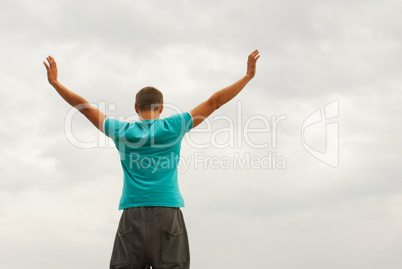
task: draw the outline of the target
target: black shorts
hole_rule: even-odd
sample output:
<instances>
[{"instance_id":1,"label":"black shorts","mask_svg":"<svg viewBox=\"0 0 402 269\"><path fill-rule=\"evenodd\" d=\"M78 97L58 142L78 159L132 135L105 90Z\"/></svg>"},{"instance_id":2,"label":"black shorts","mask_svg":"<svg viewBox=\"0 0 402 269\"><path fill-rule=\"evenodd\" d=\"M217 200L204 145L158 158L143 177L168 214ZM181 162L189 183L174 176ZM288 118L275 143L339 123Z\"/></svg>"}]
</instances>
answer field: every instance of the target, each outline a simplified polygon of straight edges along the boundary
<instances>
[{"instance_id":1,"label":"black shorts","mask_svg":"<svg viewBox=\"0 0 402 269\"><path fill-rule=\"evenodd\" d=\"M166 207L132 207L124 210L122 214L116 235L110 265L110 269L143 269L147 268L158 269L189 269L190 260L188 237L182 212L180 208Z\"/></svg>"}]
</instances>

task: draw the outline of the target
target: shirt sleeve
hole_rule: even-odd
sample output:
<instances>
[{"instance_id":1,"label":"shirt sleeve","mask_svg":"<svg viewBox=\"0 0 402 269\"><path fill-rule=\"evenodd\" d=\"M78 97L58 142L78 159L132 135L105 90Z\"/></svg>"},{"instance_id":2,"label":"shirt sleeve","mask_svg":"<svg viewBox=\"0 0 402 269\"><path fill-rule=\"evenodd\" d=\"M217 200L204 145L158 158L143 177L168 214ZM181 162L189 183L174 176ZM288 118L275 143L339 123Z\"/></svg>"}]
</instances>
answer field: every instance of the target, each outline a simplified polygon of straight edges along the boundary
<instances>
[{"instance_id":1,"label":"shirt sleeve","mask_svg":"<svg viewBox=\"0 0 402 269\"><path fill-rule=\"evenodd\" d=\"M171 124L172 127L179 136L183 136L193 128L193 119L190 113L186 112L182 113L176 114L167 118L167 119Z\"/></svg>"},{"instance_id":2,"label":"shirt sleeve","mask_svg":"<svg viewBox=\"0 0 402 269\"><path fill-rule=\"evenodd\" d=\"M106 135L114 140L117 138L118 138L125 134L124 133L128 124L129 123L125 122L114 119L108 117L108 118L105 119L104 124L104 131L105 135Z\"/></svg>"}]
</instances>

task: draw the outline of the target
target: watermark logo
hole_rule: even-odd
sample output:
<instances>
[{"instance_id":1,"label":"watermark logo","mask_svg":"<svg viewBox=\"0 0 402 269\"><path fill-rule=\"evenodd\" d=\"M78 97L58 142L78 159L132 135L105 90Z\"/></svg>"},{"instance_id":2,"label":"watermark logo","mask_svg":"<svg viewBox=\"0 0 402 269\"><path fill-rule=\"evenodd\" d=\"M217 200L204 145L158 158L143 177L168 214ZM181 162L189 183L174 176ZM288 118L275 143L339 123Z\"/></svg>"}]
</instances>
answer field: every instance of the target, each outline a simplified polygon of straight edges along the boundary
<instances>
[{"instance_id":1,"label":"watermark logo","mask_svg":"<svg viewBox=\"0 0 402 269\"><path fill-rule=\"evenodd\" d=\"M90 141L81 141L73 131L72 124L74 117L80 114L76 108L71 108L65 116L65 134L70 143L79 148L91 149L96 147L105 148L118 148L120 161L125 161L136 169L144 168L150 170L155 170L161 168L171 169L171 163L175 166L183 164L186 171L189 163L194 163L194 168L229 169L287 169L287 161L285 157L278 154L275 150L278 145L278 126L287 120L287 115L272 115L268 117L264 115L252 115L246 118L243 112L241 102L237 102L237 112L229 115L212 115L204 120L197 128L191 130L190 134L185 136L189 123L185 118L182 109L172 104L164 103L164 111L169 110L175 115L182 114L175 117L174 122L181 124L180 133L176 130L160 132L151 125L141 125L137 127L145 132L136 134L131 132L126 133L126 129L134 125L129 125L130 122L138 122L138 115L128 115L111 116L108 127L109 138L100 131L97 139ZM304 120L301 129L301 141L305 150L318 160L332 167L337 167L339 163L339 124L337 120L339 116L339 102L336 100L315 111ZM153 152L172 151L183 139L193 150L193 156L173 161L174 158L160 159L156 157L146 158L137 154L139 148L145 147ZM325 149L323 153L307 143L305 132L310 126L319 126L318 124L325 126ZM112 112L116 110L116 105L102 101L97 104L90 104L101 111ZM206 149L227 150L226 156L208 156L202 152ZM243 154L238 153L236 149L247 149ZM172 119L168 126L173 126Z\"/></svg>"},{"instance_id":2,"label":"watermark logo","mask_svg":"<svg viewBox=\"0 0 402 269\"><path fill-rule=\"evenodd\" d=\"M332 167L337 167L339 164L339 124L336 120L339 116L339 102L340 101L336 100L324 106L324 109L319 109L314 112L305 119L302 125L301 132L301 141L303 146L307 152L320 161ZM306 143L304 134L306 129L310 126L323 122L325 119L325 128L326 132L325 137L325 149L323 153L313 148Z\"/></svg>"}]
</instances>

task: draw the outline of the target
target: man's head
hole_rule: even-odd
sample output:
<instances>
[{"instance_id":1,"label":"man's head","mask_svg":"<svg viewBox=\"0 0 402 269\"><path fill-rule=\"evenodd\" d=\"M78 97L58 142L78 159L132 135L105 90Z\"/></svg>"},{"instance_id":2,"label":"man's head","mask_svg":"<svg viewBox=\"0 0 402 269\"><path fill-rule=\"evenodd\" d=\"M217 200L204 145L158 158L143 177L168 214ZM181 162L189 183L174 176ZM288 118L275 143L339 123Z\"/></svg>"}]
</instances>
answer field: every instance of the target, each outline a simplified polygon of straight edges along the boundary
<instances>
[{"instance_id":1,"label":"man's head","mask_svg":"<svg viewBox=\"0 0 402 269\"><path fill-rule=\"evenodd\" d=\"M135 107L136 112L140 115L144 112L155 112L159 114L162 112L163 108L163 94L157 89L153 87L149 86L143 88L138 92L136 96Z\"/></svg>"}]
</instances>

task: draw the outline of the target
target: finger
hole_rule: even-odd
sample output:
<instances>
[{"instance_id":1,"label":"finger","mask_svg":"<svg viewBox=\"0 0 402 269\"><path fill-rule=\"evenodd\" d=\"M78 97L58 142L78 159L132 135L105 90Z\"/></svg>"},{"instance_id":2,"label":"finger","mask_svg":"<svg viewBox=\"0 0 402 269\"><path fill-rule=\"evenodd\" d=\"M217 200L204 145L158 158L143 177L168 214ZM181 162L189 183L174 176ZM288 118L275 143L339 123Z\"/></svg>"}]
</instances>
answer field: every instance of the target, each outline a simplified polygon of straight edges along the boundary
<instances>
[{"instance_id":1,"label":"finger","mask_svg":"<svg viewBox=\"0 0 402 269\"><path fill-rule=\"evenodd\" d=\"M52 58L49 54L48 59L50 60L48 60L51 67L53 67L55 64L55 60L54 62L53 56Z\"/></svg>"},{"instance_id":2,"label":"finger","mask_svg":"<svg viewBox=\"0 0 402 269\"><path fill-rule=\"evenodd\" d=\"M260 51L256 50L251 54L253 58L259 54L259 52Z\"/></svg>"},{"instance_id":3,"label":"finger","mask_svg":"<svg viewBox=\"0 0 402 269\"><path fill-rule=\"evenodd\" d=\"M258 51L256 50L252 52L249 54L249 56L250 58L254 56L253 55Z\"/></svg>"},{"instance_id":4,"label":"finger","mask_svg":"<svg viewBox=\"0 0 402 269\"><path fill-rule=\"evenodd\" d=\"M43 62L47 70L49 70L50 67L48 65L45 61Z\"/></svg>"},{"instance_id":5,"label":"finger","mask_svg":"<svg viewBox=\"0 0 402 269\"><path fill-rule=\"evenodd\" d=\"M255 56L254 58L253 56L249 61L250 64L255 64L256 60Z\"/></svg>"},{"instance_id":6,"label":"finger","mask_svg":"<svg viewBox=\"0 0 402 269\"><path fill-rule=\"evenodd\" d=\"M256 60L256 57L259 57L260 55L258 51L257 52L257 53L253 55L253 59Z\"/></svg>"}]
</instances>

